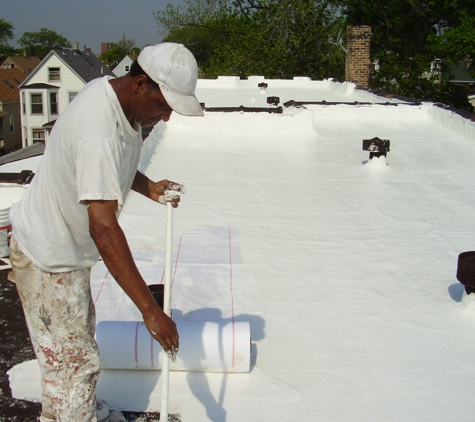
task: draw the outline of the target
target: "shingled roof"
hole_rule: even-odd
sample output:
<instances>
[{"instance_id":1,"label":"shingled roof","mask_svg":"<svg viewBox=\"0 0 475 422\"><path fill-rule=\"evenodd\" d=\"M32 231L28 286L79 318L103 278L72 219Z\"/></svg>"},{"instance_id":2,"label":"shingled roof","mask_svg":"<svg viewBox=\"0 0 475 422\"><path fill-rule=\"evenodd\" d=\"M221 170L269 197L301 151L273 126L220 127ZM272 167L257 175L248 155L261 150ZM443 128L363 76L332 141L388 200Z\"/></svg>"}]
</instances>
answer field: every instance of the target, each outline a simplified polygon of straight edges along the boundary
<instances>
[{"instance_id":1,"label":"shingled roof","mask_svg":"<svg viewBox=\"0 0 475 422\"><path fill-rule=\"evenodd\" d=\"M26 147L15 151L1 157L0 158L0 166L9 163L19 161L24 159L33 157L38 156L43 154L45 149L45 145L41 143L35 143Z\"/></svg>"},{"instance_id":2,"label":"shingled roof","mask_svg":"<svg viewBox=\"0 0 475 422\"><path fill-rule=\"evenodd\" d=\"M80 50L53 50L50 54L54 53L74 71L75 71L80 78L86 83L87 83L96 78L106 75L114 76L113 72L101 61L93 53L78 51Z\"/></svg>"},{"instance_id":3,"label":"shingled roof","mask_svg":"<svg viewBox=\"0 0 475 422\"><path fill-rule=\"evenodd\" d=\"M11 69L0 69L0 102L5 103L20 100L19 87L20 83L23 82L26 77L24 72L17 68L13 68Z\"/></svg>"},{"instance_id":4,"label":"shingled roof","mask_svg":"<svg viewBox=\"0 0 475 422\"><path fill-rule=\"evenodd\" d=\"M14 68L18 68L26 74L28 74L36 68L36 66L42 61L38 57L30 56L9 56L3 61L2 65L6 63L10 63L14 64Z\"/></svg>"}]
</instances>

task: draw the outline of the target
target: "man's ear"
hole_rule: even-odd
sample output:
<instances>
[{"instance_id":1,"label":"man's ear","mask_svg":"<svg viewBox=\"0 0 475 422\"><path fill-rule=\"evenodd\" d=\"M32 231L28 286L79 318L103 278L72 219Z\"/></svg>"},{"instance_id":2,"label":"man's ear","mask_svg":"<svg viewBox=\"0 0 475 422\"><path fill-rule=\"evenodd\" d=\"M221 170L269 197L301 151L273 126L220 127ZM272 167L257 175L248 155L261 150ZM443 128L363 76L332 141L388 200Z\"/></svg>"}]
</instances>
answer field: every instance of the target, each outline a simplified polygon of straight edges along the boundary
<instances>
[{"instance_id":1,"label":"man's ear","mask_svg":"<svg viewBox=\"0 0 475 422\"><path fill-rule=\"evenodd\" d=\"M147 89L148 83L148 79L146 75L140 75L136 77L135 77L134 81L133 86L134 93L138 93L143 90L146 89Z\"/></svg>"}]
</instances>

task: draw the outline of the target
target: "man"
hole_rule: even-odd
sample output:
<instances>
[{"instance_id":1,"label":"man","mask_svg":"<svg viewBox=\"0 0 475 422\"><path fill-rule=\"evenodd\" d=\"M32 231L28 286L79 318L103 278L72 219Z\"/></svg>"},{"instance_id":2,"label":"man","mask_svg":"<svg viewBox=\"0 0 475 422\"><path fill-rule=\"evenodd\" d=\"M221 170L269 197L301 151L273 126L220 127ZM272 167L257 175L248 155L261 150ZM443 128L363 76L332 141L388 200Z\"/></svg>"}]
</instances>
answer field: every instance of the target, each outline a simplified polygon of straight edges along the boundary
<instances>
[{"instance_id":1,"label":"man","mask_svg":"<svg viewBox=\"0 0 475 422\"><path fill-rule=\"evenodd\" d=\"M148 330L168 353L176 353L180 344L175 324L156 304L134 262L124 234L118 223L118 215L131 189L163 204L169 201L177 208L183 186L169 181L153 182L137 170L141 146L141 127L151 126L162 120L168 121L173 111L188 116L203 115L202 109L194 94L197 80L197 66L193 55L181 44L163 43L143 49L128 75L115 79L108 76L88 83L57 120L47 145L41 166L24 198L12 208L10 215L13 228L10 257L12 265L10 279L15 282L22 302L31 338L40 366L42 378L42 421L97 421L95 388L99 373L99 352L94 338L95 326L95 312L91 297L89 279L90 269L101 256L111 274L140 310Z\"/></svg>"}]
</instances>

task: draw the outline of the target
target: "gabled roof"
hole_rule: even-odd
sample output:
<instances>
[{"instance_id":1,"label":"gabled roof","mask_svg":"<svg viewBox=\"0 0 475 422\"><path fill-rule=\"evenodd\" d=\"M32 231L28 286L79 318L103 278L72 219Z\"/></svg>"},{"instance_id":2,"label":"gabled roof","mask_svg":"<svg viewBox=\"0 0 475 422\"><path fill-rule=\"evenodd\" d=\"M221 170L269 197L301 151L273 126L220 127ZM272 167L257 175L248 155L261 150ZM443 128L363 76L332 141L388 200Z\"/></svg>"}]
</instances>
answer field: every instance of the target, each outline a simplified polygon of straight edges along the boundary
<instances>
[{"instance_id":1,"label":"gabled roof","mask_svg":"<svg viewBox=\"0 0 475 422\"><path fill-rule=\"evenodd\" d=\"M131 54L127 54L114 68L113 71L116 76L121 76L127 73L124 69L125 64L126 65L131 65L137 58L137 56Z\"/></svg>"},{"instance_id":2,"label":"gabled roof","mask_svg":"<svg viewBox=\"0 0 475 422\"><path fill-rule=\"evenodd\" d=\"M15 66L15 68L18 68L26 74L30 73L39 65L41 61L38 57L20 56L8 56L2 64L6 62L13 63Z\"/></svg>"},{"instance_id":3,"label":"gabled roof","mask_svg":"<svg viewBox=\"0 0 475 422\"><path fill-rule=\"evenodd\" d=\"M0 166L9 163L41 155L43 154L45 149L45 145L41 143L34 143L34 144L10 153L1 157L0 158Z\"/></svg>"},{"instance_id":4,"label":"gabled roof","mask_svg":"<svg viewBox=\"0 0 475 422\"><path fill-rule=\"evenodd\" d=\"M72 69L86 83L87 83L96 78L106 75L114 76L113 72L100 60L93 53L83 52L76 50L54 50L54 53Z\"/></svg>"},{"instance_id":5,"label":"gabled roof","mask_svg":"<svg viewBox=\"0 0 475 422\"><path fill-rule=\"evenodd\" d=\"M87 83L94 79L107 75L115 76L111 70L101 61L93 53L76 50L52 50L42 61L37 67L34 72L31 73L24 82L26 84L32 79L37 72L44 64L48 62L53 55L63 62L85 83ZM22 87L26 86L22 84Z\"/></svg>"},{"instance_id":6,"label":"gabled roof","mask_svg":"<svg viewBox=\"0 0 475 422\"><path fill-rule=\"evenodd\" d=\"M19 101L20 97L19 92L19 85L18 81L23 82L27 75L18 68L6 69L0 68L0 102L5 103L15 101Z\"/></svg>"}]
</instances>

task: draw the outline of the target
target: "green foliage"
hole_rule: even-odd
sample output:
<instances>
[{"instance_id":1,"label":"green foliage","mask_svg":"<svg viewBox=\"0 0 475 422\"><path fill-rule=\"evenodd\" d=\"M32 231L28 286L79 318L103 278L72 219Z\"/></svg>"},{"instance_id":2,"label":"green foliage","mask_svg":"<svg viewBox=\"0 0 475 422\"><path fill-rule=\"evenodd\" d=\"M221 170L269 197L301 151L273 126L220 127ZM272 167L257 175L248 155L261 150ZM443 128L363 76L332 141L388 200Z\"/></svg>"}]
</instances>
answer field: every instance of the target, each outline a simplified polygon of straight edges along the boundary
<instances>
[{"instance_id":1,"label":"green foliage","mask_svg":"<svg viewBox=\"0 0 475 422\"><path fill-rule=\"evenodd\" d=\"M66 38L52 30L48 30L47 28L41 28L40 31L34 32L25 32L19 40L18 38L18 44L24 48L28 56L35 56L42 59L53 49L67 49L71 48L71 43Z\"/></svg>"},{"instance_id":2,"label":"green foliage","mask_svg":"<svg viewBox=\"0 0 475 422\"><path fill-rule=\"evenodd\" d=\"M475 8L471 0L344 0L342 2L349 25L371 25L373 34L371 43L372 59L379 61L380 69L372 73L371 86L375 88L381 88L393 93L410 97L440 102L471 110L467 97L467 92L442 78L439 69L434 69L434 64L439 62L457 64L464 62L474 76L475 36Z\"/></svg>"},{"instance_id":3,"label":"green foliage","mask_svg":"<svg viewBox=\"0 0 475 422\"><path fill-rule=\"evenodd\" d=\"M392 93L415 98L443 102L460 108L471 109L465 89L450 82L450 74L446 71L442 74L435 64L443 63L442 70L447 69L446 64L458 65L463 62L467 70L475 77L475 8L471 0L239 0L185 0L185 5L176 7L169 4L165 11L154 14L165 40L183 43L194 53L201 71L201 77L213 78L219 75L236 75L244 78L253 75L262 75L268 78L291 78L295 76L307 76L317 80L330 77L344 79L345 54L341 48L328 41L335 38L339 30L350 25L371 25L373 33L371 44L372 59L379 61L379 70L372 72L370 83L373 88L383 89Z\"/></svg>"},{"instance_id":4,"label":"green foliage","mask_svg":"<svg viewBox=\"0 0 475 422\"><path fill-rule=\"evenodd\" d=\"M245 78L251 75L261 75L271 78L291 78L295 76L307 76L316 79L331 77L342 79L344 75L344 54L342 50L328 42L330 36L335 35L342 26L344 20L338 16L336 2L315 0L247 0L227 1L185 0L186 7L174 7L169 4L165 12L156 12L155 17L165 36L164 41L182 42L192 51L196 58L203 77L213 78L219 75L233 75Z\"/></svg>"},{"instance_id":5,"label":"green foliage","mask_svg":"<svg viewBox=\"0 0 475 422\"><path fill-rule=\"evenodd\" d=\"M128 39L124 41L122 40L116 43L112 41L109 45L109 50L106 52L101 54L99 57L103 63L105 63L108 67L112 69L117 66L124 57L128 55L133 55L137 56L140 52L139 48L135 46L135 40Z\"/></svg>"},{"instance_id":6,"label":"green foliage","mask_svg":"<svg viewBox=\"0 0 475 422\"><path fill-rule=\"evenodd\" d=\"M4 19L0 18L0 63L8 56L14 53L14 49L7 43L14 37L13 31L14 27L11 23L4 20Z\"/></svg>"}]
</instances>

